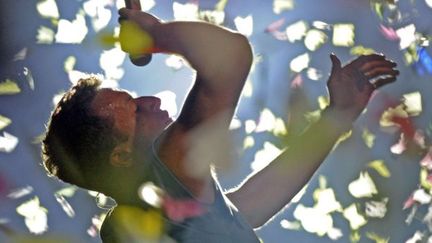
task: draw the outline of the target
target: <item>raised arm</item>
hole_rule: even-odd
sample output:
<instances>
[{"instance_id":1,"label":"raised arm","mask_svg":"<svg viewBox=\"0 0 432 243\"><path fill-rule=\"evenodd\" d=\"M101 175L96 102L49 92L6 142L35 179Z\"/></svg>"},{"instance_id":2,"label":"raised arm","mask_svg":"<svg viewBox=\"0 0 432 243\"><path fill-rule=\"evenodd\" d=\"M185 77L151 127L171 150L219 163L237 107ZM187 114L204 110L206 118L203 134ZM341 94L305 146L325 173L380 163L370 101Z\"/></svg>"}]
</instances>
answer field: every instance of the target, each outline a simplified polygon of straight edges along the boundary
<instances>
[{"instance_id":1,"label":"raised arm","mask_svg":"<svg viewBox=\"0 0 432 243\"><path fill-rule=\"evenodd\" d=\"M265 168L246 179L244 183L237 189L227 195L244 215L253 227L261 226L282 209L310 179L330 151L340 135L351 128L352 123L361 113L367 104L371 95L376 88L395 81L399 72L393 69L396 65L393 61L386 60L383 55L372 55L359 57L349 64L343 67L335 55L331 56L333 67L328 83L330 98L330 105L323 113L320 120L312 125L301 135L277 158Z\"/></svg>"},{"instance_id":2,"label":"raised arm","mask_svg":"<svg viewBox=\"0 0 432 243\"><path fill-rule=\"evenodd\" d=\"M202 178L192 177L185 165L188 152L192 149L188 143L188 136L193 129L211 119L218 117L218 127L227 131L252 62L252 53L250 45L244 36L221 27L202 22L171 22L163 23L153 16L143 12L133 10L121 9L119 12L122 18L135 22L145 31L153 37L154 43L153 51L177 54L185 58L196 72L196 79L188 95L178 119L169 127L160 140L158 153L161 159L192 192L197 195L206 192L211 195L208 200L212 200L213 190L210 181L210 166ZM202 133L203 142L212 142L205 139L215 139ZM210 161L204 161L209 158L201 158L201 162L208 165ZM222 120L219 115L224 114Z\"/></svg>"},{"instance_id":3,"label":"raised arm","mask_svg":"<svg viewBox=\"0 0 432 243\"><path fill-rule=\"evenodd\" d=\"M242 35L224 28L203 22L171 22L163 23L153 16L149 14L135 10L121 9L119 12L121 17L138 23L142 29L150 34L154 40L154 50L165 53L171 53L180 55L184 57L196 71L196 80L181 113L178 122L188 127L192 127L215 114L223 111L233 113L243 86L248 74L252 60L251 48L246 38ZM227 125L230 122L228 118Z\"/></svg>"}]
</instances>

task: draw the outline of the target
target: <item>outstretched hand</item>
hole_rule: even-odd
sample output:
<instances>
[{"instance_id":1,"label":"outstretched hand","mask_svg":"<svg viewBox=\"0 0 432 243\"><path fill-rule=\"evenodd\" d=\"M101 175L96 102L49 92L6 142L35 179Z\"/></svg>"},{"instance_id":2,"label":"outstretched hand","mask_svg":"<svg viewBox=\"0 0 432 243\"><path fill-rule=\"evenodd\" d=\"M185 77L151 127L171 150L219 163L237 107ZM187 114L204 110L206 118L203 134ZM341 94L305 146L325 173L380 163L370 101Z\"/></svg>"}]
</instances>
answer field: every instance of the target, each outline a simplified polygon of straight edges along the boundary
<instances>
[{"instance_id":1,"label":"outstretched hand","mask_svg":"<svg viewBox=\"0 0 432 243\"><path fill-rule=\"evenodd\" d=\"M341 63L337 56L331 53L332 68L330 77L327 86L329 90L330 100L330 109L341 114L352 122L358 117L366 106L374 90L395 81L399 71L395 69L396 63L390 60L387 60L384 55L375 54L360 56L348 64L342 67Z\"/></svg>"}]
</instances>

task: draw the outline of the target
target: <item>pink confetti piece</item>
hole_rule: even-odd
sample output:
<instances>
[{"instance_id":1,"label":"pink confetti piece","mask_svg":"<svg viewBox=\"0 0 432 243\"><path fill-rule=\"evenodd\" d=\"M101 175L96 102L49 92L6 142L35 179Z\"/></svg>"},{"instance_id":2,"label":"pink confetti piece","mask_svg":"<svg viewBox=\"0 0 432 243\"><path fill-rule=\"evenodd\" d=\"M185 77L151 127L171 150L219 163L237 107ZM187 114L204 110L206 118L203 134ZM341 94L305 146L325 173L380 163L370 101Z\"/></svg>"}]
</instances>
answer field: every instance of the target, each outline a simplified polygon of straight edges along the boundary
<instances>
[{"instance_id":1,"label":"pink confetti piece","mask_svg":"<svg viewBox=\"0 0 432 243\"><path fill-rule=\"evenodd\" d=\"M409 197L404 203L403 208L403 210L410 208L415 204L415 199L414 201L413 192Z\"/></svg>"},{"instance_id":2,"label":"pink confetti piece","mask_svg":"<svg viewBox=\"0 0 432 243\"><path fill-rule=\"evenodd\" d=\"M271 34L275 39L279 40L284 41L288 40L288 37L285 31L281 31L280 29L283 25L285 23L285 19L283 18L282 18L270 24L265 30L265 32Z\"/></svg>"},{"instance_id":3,"label":"pink confetti piece","mask_svg":"<svg viewBox=\"0 0 432 243\"><path fill-rule=\"evenodd\" d=\"M432 147L430 147L428 152L422 160L420 161L420 165L427 168L428 170L432 170ZM429 176L428 177L429 179Z\"/></svg>"},{"instance_id":4,"label":"pink confetti piece","mask_svg":"<svg viewBox=\"0 0 432 243\"><path fill-rule=\"evenodd\" d=\"M386 39L393 41L398 41L400 39L396 32L393 28L389 27L385 27L384 25L380 25L380 31Z\"/></svg>"},{"instance_id":5,"label":"pink confetti piece","mask_svg":"<svg viewBox=\"0 0 432 243\"><path fill-rule=\"evenodd\" d=\"M303 83L303 80L300 74L299 74L297 75L296 75L294 79L291 82L291 88L295 89L298 88L302 87Z\"/></svg>"}]
</instances>

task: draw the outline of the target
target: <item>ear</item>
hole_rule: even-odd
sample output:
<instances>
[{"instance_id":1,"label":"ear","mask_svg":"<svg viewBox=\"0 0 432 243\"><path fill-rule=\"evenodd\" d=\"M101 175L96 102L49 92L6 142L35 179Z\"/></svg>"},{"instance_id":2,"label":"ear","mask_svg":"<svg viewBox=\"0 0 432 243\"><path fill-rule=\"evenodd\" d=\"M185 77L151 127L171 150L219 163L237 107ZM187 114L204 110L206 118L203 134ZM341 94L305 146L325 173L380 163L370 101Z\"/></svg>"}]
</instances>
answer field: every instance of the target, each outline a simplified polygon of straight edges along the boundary
<instances>
[{"instance_id":1,"label":"ear","mask_svg":"<svg viewBox=\"0 0 432 243\"><path fill-rule=\"evenodd\" d=\"M124 144L120 144L115 147L111 153L110 158L110 164L116 167L127 167L131 166L133 162L132 157L132 153L130 148L125 142Z\"/></svg>"}]
</instances>

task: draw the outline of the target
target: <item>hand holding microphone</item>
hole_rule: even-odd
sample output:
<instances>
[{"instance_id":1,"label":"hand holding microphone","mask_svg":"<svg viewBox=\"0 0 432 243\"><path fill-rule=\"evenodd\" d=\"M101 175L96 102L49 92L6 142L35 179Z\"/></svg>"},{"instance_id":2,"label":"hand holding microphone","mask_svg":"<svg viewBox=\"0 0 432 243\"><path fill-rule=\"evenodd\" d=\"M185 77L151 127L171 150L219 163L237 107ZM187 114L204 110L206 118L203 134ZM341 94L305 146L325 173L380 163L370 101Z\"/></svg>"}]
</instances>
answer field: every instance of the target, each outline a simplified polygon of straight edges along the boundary
<instances>
[{"instance_id":1,"label":"hand holding microphone","mask_svg":"<svg viewBox=\"0 0 432 243\"><path fill-rule=\"evenodd\" d=\"M133 22L129 21L123 21L119 24L121 25L120 36L120 43L123 51L128 52L131 61L134 65L139 66L144 66L151 62L152 57L152 53L147 52L153 48L153 38L147 33L141 29L139 25ZM125 4L127 9L137 10L141 10L140 0L125 0Z\"/></svg>"}]
</instances>

